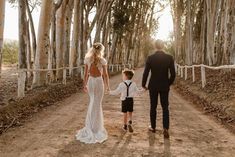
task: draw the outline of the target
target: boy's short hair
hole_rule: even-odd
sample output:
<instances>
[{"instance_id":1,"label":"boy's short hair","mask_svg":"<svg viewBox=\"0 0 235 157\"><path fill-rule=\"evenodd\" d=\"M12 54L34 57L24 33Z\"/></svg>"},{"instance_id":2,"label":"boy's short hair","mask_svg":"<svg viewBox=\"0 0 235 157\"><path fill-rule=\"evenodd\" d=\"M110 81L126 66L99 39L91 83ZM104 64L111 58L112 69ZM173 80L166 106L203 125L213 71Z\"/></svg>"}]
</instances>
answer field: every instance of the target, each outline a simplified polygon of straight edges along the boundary
<instances>
[{"instance_id":1,"label":"boy's short hair","mask_svg":"<svg viewBox=\"0 0 235 157\"><path fill-rule=\"evenodd\" d=\"M130 80L132 79L134 75L134 71L129 69L125 69L122 71L123 75L124 73L126 77Z\"/></svg>"}]
</instances>

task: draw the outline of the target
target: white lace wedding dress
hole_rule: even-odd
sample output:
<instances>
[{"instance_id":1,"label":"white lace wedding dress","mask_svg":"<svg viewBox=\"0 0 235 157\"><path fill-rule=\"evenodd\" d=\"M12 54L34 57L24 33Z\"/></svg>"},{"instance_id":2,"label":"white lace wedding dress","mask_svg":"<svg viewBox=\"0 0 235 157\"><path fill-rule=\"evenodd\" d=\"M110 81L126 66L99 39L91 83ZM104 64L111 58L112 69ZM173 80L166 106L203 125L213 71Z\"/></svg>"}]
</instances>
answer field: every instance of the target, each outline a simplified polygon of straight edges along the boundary
<instances>
[{"instance_id":1,"label":"white lace wedding dress","mask_svg":"<svg viewBox=\"0 0 235 157\"><path fill-rule=\"evenodd\" d=\"M87 86L90 100L89 104L86 118L85 123L85 127L78 131L76 135L76 139L80 141L88 144L93 143L101 143L106 140L108 136L107 133L106 129L104 127L103 117L102 102L103 97L104 93L104 84L102 76L100 77L93 77L89 76ZM103 71L102 65L103 65L107 64L106 60L102 58L101 63L98 67L100 71L102 75ZM89 65L88 66L88 72L90 68L92 63L92 62L88 60L85 60L85 64Z\"/></svg>"}]
</instances>

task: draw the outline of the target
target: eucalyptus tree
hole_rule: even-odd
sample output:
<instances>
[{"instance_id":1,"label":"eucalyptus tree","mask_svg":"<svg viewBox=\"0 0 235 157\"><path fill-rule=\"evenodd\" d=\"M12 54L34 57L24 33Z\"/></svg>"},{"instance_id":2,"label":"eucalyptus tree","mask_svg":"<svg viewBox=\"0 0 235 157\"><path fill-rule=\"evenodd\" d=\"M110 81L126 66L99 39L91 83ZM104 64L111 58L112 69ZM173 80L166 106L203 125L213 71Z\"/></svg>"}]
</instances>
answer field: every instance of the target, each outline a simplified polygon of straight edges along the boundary
<instances>
[{"instance_id":1,"label":"eucalyptus tree","mask_svg":"<svg viewBox=\"0 0 235 157\"><path fill-rule=\"evenodd\" d=\"M144 50L145 45L146 43L144 41L148 40L147 46L148 44L150 48L152 39L150 34L153 34L155 29L157 29L157 23L158 17L156 14L157 10L162 10L165 6L163 1L158 1L154 0L150 1L144 0L136 1L118 0L120 1L115 1L113 9L113 32L112 45L110 53L110 62L115 63L138 63L140 57L143 61L145 57L145 51L151 51L149 50Z\"/></svg>"},{"instance_id":2,"label":"eucalyptus tree","mask_svg":"<svg viewBox=\"0 0 235 157\"><path fill-rule=\"evenodd\" d=\"M74 70L73 71L73 67L77 66L76 65L76 63L78 52L78 40L79 36L78 32L79 28L79 6L80 0L75 0L74 2L74 6L73 23L72 40L71 48L70 50L69 61L69 65L70 69L69 74L72 75Z\"/></svg>"},{"instance_id":3,"label":"eucalyptus tree","mask_svg":"<svg viewBox=\"0 0 235 157\"><path fill-rule=\"evenodd\" d=\"M39 21L39 25L37 41L37 47L35 59L34 68L36 70L43 69L47 69L48 67L48 55L50 47L49 47L50 27L52 11L53 1L43 0L42 3L40 17ZM36 71L35 73L34 71L33 86L33 87L40 86L46 84L47 78L47 72L43 71Z\"/></svg>"},{"instance_id":4,"label":"eucalyptus tree","mask_svg":"<svg viewBox=\"0 0 235 157\"><path fill-rule=\"evenodd\" d=\"M234 50L235 44L234 40L235 32L235 23L234 19L235 11L235 1L231 0L220 0L216 1L212 0L190 0L186 1L182 0L170 0L171 4L172 11L174 24L175 46L175 56L178 62L183 63L189 64L196 63L202 63L210 65L233 64L235 63L234 54Z\"/></svg>"},{"instance_id":5,"label":"eucalyptus tree","mask_svg":"<svg viewBox=\"0 0 235 157\"><path fill-rule=\"evenodd\" d=\"M27 57L27 40L26 42L27 34L27 28L26 9L26 2L27 4L26 0L19 0L18 8L19 14L19 51L18 55L19 63L19 68L22 69L27 69L27 65L26 61Z\"/></svg>"},{"instance_id":6,"label":"eucalyptus tree","mask_svg":"<svg viewBox=\"0 0 235 157\"><path fill-rule=\"evenodd\" d=\"M26 6L25 10L27 15L23 16L29 21L21 25L22 28L26 27L28 31L26 31L27 51L29 52L32 48L34 59L34 68L33 87L40 86L46 84L48 80L62 80L63 68L70 67L70 76L74 72L72 68L83 64L85 53L88 49L88 45L91 46L93 42L101 42L106 46L105 54L110 63L138 63L139 59L144 60L145 55L142 54L143 49L150 46L145 45L151 45L151 35L157 27L157 18L154 18L155 10L156 5L162 7L162 2L155 0L150 1L146 0L135 1L133 0L110 0L106 1L100 0L89 0L91 1L78 0L36 1L41 8L36 44L34 44L33 22L31 14L33 6L31 6L32 1L26 1ZM27 55L27 61L29 62L30 55ZM69 42L71 38L73 42Z\"/></svg>"}]
</instances>

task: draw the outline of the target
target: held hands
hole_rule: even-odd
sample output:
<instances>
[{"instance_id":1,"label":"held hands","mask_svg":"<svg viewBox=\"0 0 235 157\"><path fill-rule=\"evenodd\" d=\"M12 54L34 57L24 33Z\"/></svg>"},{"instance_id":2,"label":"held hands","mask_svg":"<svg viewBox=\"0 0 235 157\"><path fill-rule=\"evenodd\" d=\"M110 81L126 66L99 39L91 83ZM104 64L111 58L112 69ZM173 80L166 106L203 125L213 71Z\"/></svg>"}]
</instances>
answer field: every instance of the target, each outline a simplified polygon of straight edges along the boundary
<instances>
[{"instance_id":1,"label":"held hands","mask_svg":"<svg viewBox=\"0 0 235 157\"><path fill-rule=\"evenodd\" d=\"M105 94L109 94L110 92L111 91L109 85L106 89Z\"/></svg>"},{"instance_id":2,"label":"held hands","mask_svg":"<svg viewBox=\"0 0 235 157\"><path fill-rule=\"evenodd\" d=\"M148 90L148 88L144 86L145 87L141 87L146 91Z\"/></svg>"}]
</instances>

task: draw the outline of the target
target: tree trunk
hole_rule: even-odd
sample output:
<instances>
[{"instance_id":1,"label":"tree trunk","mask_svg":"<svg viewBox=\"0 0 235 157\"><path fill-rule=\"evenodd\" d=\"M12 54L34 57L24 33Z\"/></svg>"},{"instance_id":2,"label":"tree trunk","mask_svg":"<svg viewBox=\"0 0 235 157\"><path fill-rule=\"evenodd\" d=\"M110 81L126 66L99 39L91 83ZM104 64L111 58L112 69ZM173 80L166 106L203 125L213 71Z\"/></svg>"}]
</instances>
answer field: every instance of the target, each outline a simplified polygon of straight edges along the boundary
<instances>
[{"instance_id":1,"label":"tree trunk","mask_svg":"<svg viewBox=\"0 0 235 157\"><path fill-rule=\"evenodd\" d=\"M206 9L205 11L206 7L206 3L205 0L203 4L204 8L203 8L204 10L202 16L203 16L202 19L201 27L200 42L200 48L201 46L200 52L201 52L199 56L201 56L198 58L201 58L201 63L206 64L206 50L207 36L206 38L207 30L207 20Z\"/></svg>"},{"instance_id":2,"label":"tree trunk","mask_svg":"<svg viewBox=\"0 0 235 157\"><path fill-rule=\"evenodd\" d=\"M182 59L182 41L182 24L181 24L183 16L184 8L182 7L183 5L183 1L173 0L171 0L171 4L173 17L174 27L174 31L175 43L174 41L175 49L175 58L178 63L180 63L185 62Z\"/></svg>"},{"instance_id":3,"label":"tree trunk","mask_svg":"<svg viewBox=\"0 0 235 157\"><path fill-rule=\"evenodd\" d=\"M69 70L70 75L72 75L74 70L72 69L76 64L77 57L78 51L78 39L79 35L78 33L79 25L78 21L79 23L79 5L80 1L79 0L75 0L74 3L74 9L73 26L72 39L72 43L70 53L70 62L69 60L70 66L70 72Z\"/></svg>"},{"instance_id":4,"label":"tree trunk","mask_svg":"<svg viewBox=\"0 0 235 157\"><path fill-rule=\"evenodd\" d=\"M112 40L112 44L110 54L110 59L109 59L113 65L116 53L116 48L118 41L118 34L114 32L113 39Z\"/></svg>"},{"instance_id":5,"label":"tree trunk","mask_svg":"<svg viewBox=\"0 0 235 157\"><path fill-rule=\"evenodd\" d=\"M56 69L56 6L57 5L53 4L52 12L51 25L51 33L50 44L50 48L48 60L48 68L50 71L50 82L51 82L55 81L56 75L56 71L54 70L52 71L51 69Z\"/></svg>"},{"instance_id":6,"label":"tree trunk","mask_svg":"<svg viewBox=\"0 0 235 157\"><path fill-rule=\"evenodd\" d=\"M84 57L85 53L83 48L84 44L83 46L84 40L84 32L83 34L84 30L84 2L81 0L80 0L79 7L79 28L78 32L79 36L78 47L79 49L77 61L77 65L79 66L83 64Z\"/></svg>"},{"instance_id":7,"label":"tree trunk","mask_svg":"<svg viewBox=\"0 0 235 157\"><path fill-rule=\"evenodd\" d=\"M185 42L186 46L186 59L185 63L188 65L192 65L192 55L193 49L192 50L193 43L192 45L193 39L192 35L194 21L194 17L192 15L192 10L191 5L192 7L192 2L193 1L189 0L185 3L187 3L187 7L186 22L186 44Z\"/></svg>"},{"instance_id":8,"label":"tree trunk","mask_svg":"<svg viewBox=\"0 0 235 157\"><path fill-rule=\"evenodd\" d=\"M111 10L108 15L107 19L105 23L105 26L103 32L102 43L104 44L105 48L105 56L107 59L108 61L110 54L110 36L112 24L111 23Z\"/></svg>"},{"instance_id":9,"label":"tree trunk","mask_svg":"<svg viewBox=\"0 0 235 157\"><path fill-rule=\"evenodd\" d=\"M18 55L19 65L19 69L27 69L27 62L26 58L27 54L27 40L26 42L27 36L27 28L26 11L26 0L19 0L19 11L18 9L19 13L19 51Z\"/></svg>"},{"instance_id":10,"label":"tree trunk","mask_svg":"<svg viewBox=\"0 0 235 157\"><path fill-rule=\"evenodd\" d=\"M230 64L235 64L235 2L234 0L230 0L230 4L231 8L230 7L231 11L230 9L231 12L229 25L231 26L231 34L230 32L231 40L231 45L229 49L230 55Z\"/></svg>"},{"instance_id":11,"label":"tree trunk","mask_svg":"<svg viewBox=\"0 0 235 157\"><path fill-rule=\"evenodd\" d=\"M32 49L33 59L35 59L36 49L36 35L34 25L32 14L31 14L28 2L28 0L25 2L27 2L26 7L27 13L29 20L31 32L32 42Z\"/></svg>"},{"instance_id":12,"label":"tree trunk","mask_svg":"<svg viewBox=\"0 0 235 157\"><path fill-rule=\"evenodd\" d=\"M27 23L28 25L26 18L26 0L19 0L18 8L19 16L19 44L18 61L18 68L21 69L27 69L27 34ZM25 72L22 72L18 74L18 85L19 83L22 87L22 91L19 91L19 96L23 95L27 83L26 74Z\"/></svg>"},{"instance_id":13,"label":"tree trunk","mask_svg":"<svg viewBox=\"0 0 235 157\"><path fill-rule=\"evenodd\" d=\"M2 54L3 40L4 36L3 38L4 31L4 27L5 15L5 0L0 0L0 78L1 76L2 62Z\"/></svg>"},{"instance_id":14,"label":"tree trunk","mask_svg":"<svg viewBox=\"0 0 235 157\"><path fill-rule=\"evenodd\" d=\"M48 60L49 42L49 37L50 27L52 12L53 1L43 0L41 10L39 22L38 36L37 43L37 50L36 52L34 69L36 70L41 69L47 69L48 65ZM33 87L41 86L42 85L46 84L46 76L47 72L42 72L36 71L38 72L34 72Z\"/></svg>"},{"instance_id":15,"label":"tree trunk","mask_svg":"<svg viewBox=\"0 0 235 157\"><path fill-rule=\"evenodd\" d=\"M63 58L65 50L64 51L65 45L65 30L66 16L65 11L66 13L66 7L68 3L69 0L63 0L61 7L60 7L56 13L56 69L64 67L63 66ZM57 80L62 80L63 74L63 70L57 70L56 76L57 78Z\"/></svg>"},{"instance_id":16,"label":"tree trunk","mask_svg":"<svg viewBox=\"0 0 235 157\"><path fill-rule=\"evenodd\" d=\"M227 24L229 23L229 1L227 0L228 1L224 1L224 7L225 11L224 11L225 13L224 18L224 22L222 23L223 27L222 25L223 29L223 36L222 34L224 42L223 47L222 64L229 64L229 58L228 54L229 55L228 51L229 43L228 39L229 35L229 30L227 29L229 29Z\"/></svg>"},{"instance_id":17,"label":"tree trunk","mask_svg":"<svg viewBox=\"0 0 235 157\"><path fill-rule=\"evenodd\" d=\"M215 32L216 16L217 7L216 7L218 2L213 0L206 0L206 4L207 20L207 61L209 65L211 65L215 64L215 52L214 54L215 42L214 38Z\"/></svg>"},{"instance_id":18,"label":"tree trunk","mask_svg":"<svg viewBox=\"0 0 235 157\"><path fill-rule=\"evenodd\" d=\"M27 58L26 56L27 60L27 69L32 69L32 62L31 58L32 54L31 47L31 41L29 27L29 21L27 21L27 29L26 33L27 39L26 37L27 51ZM32 72L28 72L28 75L26 75L30 78L32 76Z\"/></svg>"},{"instance_id":19,"label":"tree trunk","mask_svg":"<svg viewBox=\"0 0 235 157\"><path fill-rule=\"evenodd\" d=\"M49 71L51 69L56 69L56 13L58 9L59 9L62 4L62 0L58 1L56 2L58 3L54 3L52 9L51 27L51 32L50 47L48 63L48 67ZM50 71L50 82L56 80L56 70L52 70L54 71Z\"/></svg>"},{"instance_id":20,"label":"tree trunk","mask_svg":"<svg viewBox=\"0 0 235 157\"><path fill-rule=\"evenodd\" d=\"M65 13L66 15L66 19L64 29L65 27L65 33L64 31L65 35L64 41L63 56L63 67L69 67L69 58L70 46L70 42L71 26L72 14L74 6L73 8L73 6L74 0L69 0L68 4L67 4Z\"/></svg>"}]
</instances>

